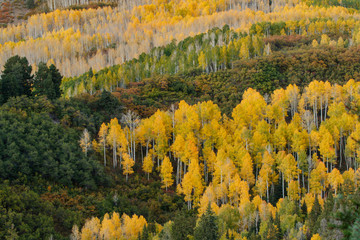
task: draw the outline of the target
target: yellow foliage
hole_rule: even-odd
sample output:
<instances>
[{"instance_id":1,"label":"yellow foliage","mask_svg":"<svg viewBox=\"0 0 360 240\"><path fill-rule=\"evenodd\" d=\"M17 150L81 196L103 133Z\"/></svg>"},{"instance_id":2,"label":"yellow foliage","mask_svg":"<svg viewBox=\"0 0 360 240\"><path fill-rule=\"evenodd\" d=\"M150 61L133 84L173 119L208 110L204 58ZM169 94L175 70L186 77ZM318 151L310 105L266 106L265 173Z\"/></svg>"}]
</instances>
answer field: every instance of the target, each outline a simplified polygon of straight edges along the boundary
<instances>
[{"instance_id":1,"label":"yellow foliage","mask_svg":"<svg viewBox=\"0 0 360 240\"><path fill-rule=\"evenodd\" d=\"M311 240L321 240L321 238L319 234L314 234L311 238Z\"/></svg>"}]
</instances>

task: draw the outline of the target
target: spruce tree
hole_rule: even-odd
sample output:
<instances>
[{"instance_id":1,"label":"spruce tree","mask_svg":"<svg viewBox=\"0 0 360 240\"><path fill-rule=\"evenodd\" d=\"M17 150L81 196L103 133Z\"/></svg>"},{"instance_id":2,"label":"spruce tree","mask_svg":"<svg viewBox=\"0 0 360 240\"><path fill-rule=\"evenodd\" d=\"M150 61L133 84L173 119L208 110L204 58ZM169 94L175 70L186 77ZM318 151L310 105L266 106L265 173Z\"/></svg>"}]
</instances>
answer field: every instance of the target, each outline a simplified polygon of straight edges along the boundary
<instances>
[{"instance_id":1,"label":"spruce tree","mask_svg":"<svg viewBox=\"0 0 360 240\"><path fill-rule=\"evenodd\" d=\"M219 235L217 222L217 218L214 214L211 209L210 204L209 204L207 209L205 213L202 215L194 232L194 240L215 240L219 239Z\"/></svg>"},{"instance_id":2,"label":"spruce tree","mask_svg":"<svg viewBox=\"0 0 360 240\"><path fill-rule=\"evenodd\" d=\"M31 94L31 89L33 81L33 77L31 74L32 68L25 57L21 58L17 55L8 59L4 66L4 70L2 73L0 81L0 93L2 96L0 97L1 103L5 103L11 97L19 96L23 95L30 96Z\"/></svg>"},{"instance_id":3,"label":"spruce tree","mask_svg":"<svg viewBox=\"0 0 360 240\"><path fill-rule=\"evenodd\" d=\"M50 99L56 99L60 97L61 95L60 86L62 78L61 74L60 73L53 64L48 68L45 63L40 63L38 67L38 71L36 73L34 81L34 88L33 95L37 96L38 95L45 95Z\"/></svg>"},{"instance_id":4,"label":"spruce tree","mask_svg":"<svg viewBox=\"0 0 360 240\"><path fill-rule=\"evenodd\" d=\"M276 239L282 239L283 237L283 236L280 223L280 216L277 212L274 220L274 224L273 222L275 229L276 227L276 232L277 234Z\"/></svg>"},{"instance_id":5,"label":"spruce tree","mask_svg":"<svg viewBox=\"0 0 360 240\"><path fill-rule=\"evenodd\" d=\"M35 8L35 1L33 0L26 0L26 6L28 9L32 9Z\"/></svg>"},{"instance_id":6,"label":"spruce tree","mask_svg":"<svg viewBox=\"0 0 360 240\"><path fill-rule=\"evenodd\" d=\"M304 219L306 219L307 215L307 206L305 200L301 207L301 217Z\"/></svg>"},{"instance_id":7,"label":"spruce tree","mask_svg":"<svg viewBox=\"0 0 360 240\"><path fill-rule=\"evenodd\" d=\"M309 226L311 235L315 234L319 228L320 226L319 217L321 213L321 207L318 200L317 196L316 195L311 211L309 215Z\"/></svg>"},{"instance_id":8,"label":"spruce tree","mask_svg":"<svg viewBox=\"0 0 360 240\"><path fill-rule=\"evenodd\" d=\"M149 231L147 226L145 224L143 228L141 235L139 232L138 240L149 240Z\"/></svg>"},{"instance_id":9,"label":"spruce tree","mask_svg":"<svg viewBox=\"0 0 360 240\"><path fill-rule=\"evenodd\" d=\"M351 228L351 235L350 240L359 240L360 238L360 218L358 218L355 222L353 226Z\"/></svg>"},{"instance_id":10,"label":"spruce tree","mask_svg":"<svg viewBox=\"0 0 360 240\"><path fill-rule=\"evenodd\" d=\"M182 240L187 239L188 235L193 235L194 229L196 222L196 218L192 214L190 211L184 209L176 214L173 223L171 227L171 236L173 240Z\"/></svg>"}]
</instances>

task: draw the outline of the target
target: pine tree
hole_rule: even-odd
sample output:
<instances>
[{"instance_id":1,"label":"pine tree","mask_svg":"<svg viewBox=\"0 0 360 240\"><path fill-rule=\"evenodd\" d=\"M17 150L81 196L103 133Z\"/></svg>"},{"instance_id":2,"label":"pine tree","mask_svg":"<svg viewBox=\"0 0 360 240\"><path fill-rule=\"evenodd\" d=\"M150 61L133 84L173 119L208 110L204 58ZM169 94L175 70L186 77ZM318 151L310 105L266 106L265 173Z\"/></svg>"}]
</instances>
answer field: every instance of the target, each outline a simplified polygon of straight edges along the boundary
<instances>
[{"instance_id":1,"label":"pine tree","mask_svg":"<svg viewBox=\"0 0 360 240\"><path fill-rule=\"evenodd\" d=\"M353 226L351 228L351 235L350 240L356 240L360 239L360 218L358 218L355 222Z\"/></svg>"},{"instance_id":2,"label":"pine tree","mask_svg":"<svg viewBox=\"0 0 360 240\"><path fill-rule=\"evenodd\" d=\"M4 69L1 76L0 83L0 99L0 103L4 103L11 97L19 96L23 95L30 96L31 94L31 89L33 81L33 77L31 74L32 68L29 64L27 59L25 57L21 58L17 55L16 56L9 58L5 64Z\"/></svg>"},{"instance_id":3,"label":"pine tree","mask_svg":"<svg viewBox=\"0 0 360 240\"><path fill-rule=\"evenodd\" d=\"M219 238L218 226L217 222L217 218L211 210L210 203L206 211L201 217L194 231L194 240L218 240Z\"/></svg>"},{"instance_id":4,"label":"pine tree","mask_svg":"<svg viewBox=\"0 0 360 240\"><path fill-rule=\"evenodd\" d=\"M35 8L35 4L34 0L26 0L26 7L29 9L31 9Z\"/></svg>"},{"instance_id":5,"label":"pine tree","mask_svg":"<svg viewBox=\"0 0 360 240\"><path fill-rule=\"evenodd\" d=\"M262 239L270 240L275 239L277 239L279 230L278 226L274 225L274 220L272 216L270 216L270 218L267 222L267 230L262 237Z\"/></svg>"},{"instance_id":6,"label":"pine tree","mask_svg":"<svg viewBox=\"0 0 360 240\"><path fill-rule=\"evenodd\" d=\"M309 224L310 232L311 234L315 234L319 228L320 226L319 217L321 213L321 207L319 203L318 197L316 195L314 203L312 207L311 211L309 215Z\"/></svg>"},{"instance_id":7,"label":"pine tree","mask_svg":"<svg viewBox=\"0 0 360 240\"><path fill-rule=\"evenodd\" d=\"M144 226L141 234L140 236L140 232L139 235L140 237L137 239L142 240L148 240L150 239L148 227L145 225Z\"/></svg>"},{"instance_id":8,"label":"pine tree","mask_svg":"<svg viewBox=\"0 0 360 240\"><path fill-rule=\"evenodd\" d=\"M48 68L45 63L40 63L38 66L38 70L35 75L34 82L34 86L33 95L37 96L40 95L45 95L50 99L56 99L60 97L61 95L60 87L61 83L62 77L59 71L53 64Z\"/></svg>"},{"instance_id":9,"label":"pine tree","mask_svg":"<svg viewBox=\"0 0 360 240\"><path fill-rule=\"evenodd\" d=\"M174 240L181 240L188 239L188 235L189 236L193 235L194 231L194 228L196 224L196 216L192 213L194 212L183 209L178 212L175 215L172 226L171 227L171 239Z\"/></svg>"},{"instance_id":10,"label":"pine tree","mask_svg":"<svg viewBox=\"0 0 360 240\"><path fill-rule=\"evenodd\" d=\"M305 200L301 206L301 215L303 219L306 219L307 215L307 206Z\"/></svg>"}]
</instances>

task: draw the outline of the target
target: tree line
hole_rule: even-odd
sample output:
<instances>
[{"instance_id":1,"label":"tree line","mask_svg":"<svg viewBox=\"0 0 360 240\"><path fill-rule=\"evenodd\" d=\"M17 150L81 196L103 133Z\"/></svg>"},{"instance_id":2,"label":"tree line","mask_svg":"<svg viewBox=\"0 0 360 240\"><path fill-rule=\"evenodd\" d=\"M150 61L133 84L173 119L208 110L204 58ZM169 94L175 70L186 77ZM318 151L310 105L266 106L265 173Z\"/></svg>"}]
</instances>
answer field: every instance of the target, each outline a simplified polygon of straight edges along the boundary
<instances>
[{"instance_id":1,"label":"tree line","mask_svg":"<svg viewBox=\"0 0 360 240\"><path fill-rule=\"evenodd\" d=\"M277 22L273 23L269 22L264 22L253 24L250 29L249 34L245 32L239 33L230 29L227 24L221 29L215 28L205 33L190 37L178 43L174 41L166 46L153 48L148 54L143 53L138 58L127 61L120 65L116 65L96 72L92 69L82 75L63 79L62 87L65 97L71 97L85 92L93 94L98 90L114 91L118 87L125 87L131 82L137 82L143 79L158 75L183 73L191 71L195 69L200 69L205 73L215 72L228 69L234 68L234 63L240 59L247 59L256 58L272 54L272 49L277 50L276 46L270 44L266 39L272 36L300 35L314 37L313 41L308 43L308 45L315 48L319 46L330 46L342 48L358 45L358 31L356 30L352 33L354 22L351 20L342 22L326 19L313 19L310 21L297 21ZM332 40L328 35L334 35Z\"/></svg>"},{"instance_id":2,"label":"tree line","mask_svg":"<svg viewBox=\"0 0 360 240\"><path fill-rule=\"evenodd\" d=\"M300 21L303 17L310 20L314 15L320 15L326 18L336 19L339 24L346 20L357 19L357 13L341 7L332 8L314 7L309 7L303 4L299 4L294 7L280 8L274 12L263 14L262 10L257 12L244 8L227 10L220 6L224 2L216 1L213 6L207 1L195 4L190 8L191 1L173 2L172 7L166 6L162 3L158 5L150 4L141 5L130 10L121 10L109 7L96 9L76 10L57 10L47 14L33 15L26 21L18 25L11 25L0 30L0 65L4 64L8 58L14 55L19 55L28 59L34 70L40 62L51 63L57 66L62 75L68 77L77 76L88 71L90 67L97 71L105 67L123 63L141 54L150 52L153 47L163 46L170 43L175 39L180 41L190 36L205 32L214 27L222 27L227 24L238 32L248 32L253 23L266 21L270 22L282 19L288 21ZM225 1L227 5L236 1ZM283 2L279 5L284 6Z\"/></svg>"}]
</instances>

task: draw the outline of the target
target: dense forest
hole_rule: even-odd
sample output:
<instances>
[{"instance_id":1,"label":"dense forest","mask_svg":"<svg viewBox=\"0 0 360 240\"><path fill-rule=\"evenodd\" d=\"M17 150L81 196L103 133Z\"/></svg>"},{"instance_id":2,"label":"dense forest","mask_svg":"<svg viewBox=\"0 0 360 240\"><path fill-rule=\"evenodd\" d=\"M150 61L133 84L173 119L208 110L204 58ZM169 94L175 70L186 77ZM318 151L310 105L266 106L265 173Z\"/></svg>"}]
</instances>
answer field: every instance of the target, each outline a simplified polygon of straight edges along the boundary
<instances>
[{"instance_id":1,"label":"dense forest","mask_svg":"<svg viewBox=\"0 0 360 240\"><path fill-rule=\"evenodd\" d=\"M35 9L47 3L47 11L32 15L22 21L4 26L0 30L0 239L69 239L73 240L108 239L170 240L267 239L360 239L360 18L358 1L306 0L223 0L205 1L179 0L95 1L25 1Z\"/></svg>"}]
</instances>

